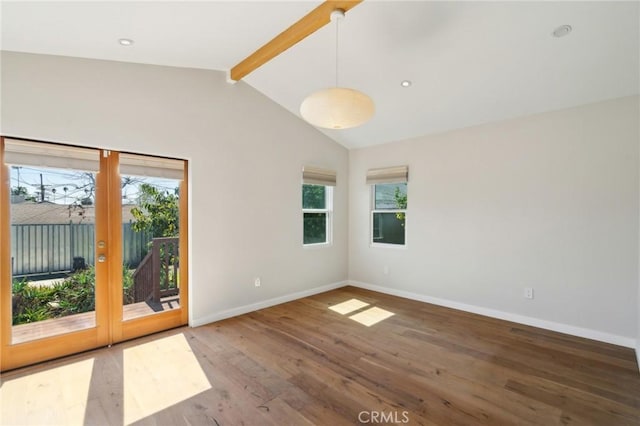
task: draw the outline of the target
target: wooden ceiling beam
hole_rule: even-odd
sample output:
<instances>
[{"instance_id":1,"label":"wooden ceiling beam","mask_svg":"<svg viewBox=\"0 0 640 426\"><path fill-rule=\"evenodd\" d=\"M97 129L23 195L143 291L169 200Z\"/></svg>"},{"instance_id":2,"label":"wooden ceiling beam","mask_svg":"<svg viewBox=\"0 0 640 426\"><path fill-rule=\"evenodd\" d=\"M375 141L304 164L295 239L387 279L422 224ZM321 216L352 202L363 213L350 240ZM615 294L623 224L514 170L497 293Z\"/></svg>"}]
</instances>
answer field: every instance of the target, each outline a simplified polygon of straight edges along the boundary
<instances>
[{"instance_id":1,"label":"wooden ceiling beam","mask_svg":"<svg viewBox=\"0 0 640 426\"><path fill-rule=\"evenodd\" d=\"M238 81L267 62L296 44L330 22L330 16L332 11L336 9L341 9L346 12L364 0L351 0L345 1L327 0L306 15L242 61L230 69L230 79L234 81Z\"/></svg>"}]
</instances>

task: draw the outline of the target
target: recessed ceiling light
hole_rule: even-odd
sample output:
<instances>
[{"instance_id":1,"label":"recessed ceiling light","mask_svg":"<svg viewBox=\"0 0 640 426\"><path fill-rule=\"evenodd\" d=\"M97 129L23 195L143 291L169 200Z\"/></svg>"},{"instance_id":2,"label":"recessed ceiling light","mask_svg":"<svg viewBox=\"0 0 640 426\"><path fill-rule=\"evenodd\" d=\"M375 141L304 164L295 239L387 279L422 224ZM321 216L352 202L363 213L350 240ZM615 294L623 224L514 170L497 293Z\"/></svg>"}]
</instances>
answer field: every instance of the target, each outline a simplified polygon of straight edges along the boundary
<instances>
[{"instance_id":1,"label":"recessed ceiling light","mask_svg":"<svg viewBox=\"0 0 640 426\"><path fill-rule=\"evenodd\" d=\"M567 35L572 32L572 27L569 25L561 25L553 31L552 35L558 38L563 37Z\"/></svg>"},{"instance_id":2,"label":"recessed ceiling light","mask_svg":"<svg viewBox=\"0 0 640 426\"><path fill-rule=\"evenodd\" d=\"M412 82L408 80L404 80L400 83L402 87L410 87L412 84Z\"/></svg>"},{"instance_id":3,"label":"recessed ceiling light","mask_svg":"<svg viewBox=\"0 0 640 426\"><path fill-rule=\"evenodd\" d=\"M134 42L134 41L130 39L124 38L122 38L118 40L119 44L123 45L124 46L129 46L135 43Z\"/></svg>"}]
</instances>

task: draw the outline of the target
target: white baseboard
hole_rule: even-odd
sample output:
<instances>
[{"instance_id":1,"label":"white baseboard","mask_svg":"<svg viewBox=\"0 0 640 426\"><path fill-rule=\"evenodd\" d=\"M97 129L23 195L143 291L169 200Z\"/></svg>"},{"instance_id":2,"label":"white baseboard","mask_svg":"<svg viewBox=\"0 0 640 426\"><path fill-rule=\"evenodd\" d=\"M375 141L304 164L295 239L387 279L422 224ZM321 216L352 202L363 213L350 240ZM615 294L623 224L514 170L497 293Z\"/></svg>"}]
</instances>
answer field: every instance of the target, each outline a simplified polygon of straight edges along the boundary
<instances>
[{"instance_id":1,"label":"white baseboard","mask_svg":"<svg viewBox=\"0 0 640 426\"><path fill-rule=\"evenodd\" d=\"M346 286L349 283L346 281L342 281L290 294L230 309L225 310L220 312L190 321L190 326L195 327L211 323L217 321L245 314L251 312L288 302L302 298L332 290Z\"/></svg>"},{"instance_id":2,"label":"white baseboard","mask_svg":"<svg viewBox=\"0 0 640 426\"><path fill-rule=\"evenodd\" d=\"M536 318L482 307L401 290L350 280L330 284L238 307L226 310L200 318L194 319L190 322L190 326L194 327L237 316L320 293L343 287L348 285L387 294L478 314L486 316L563 333L635 349L638 364L640 369L640 345L636 347L637 343L635 339L604 332Z\"/></svg>"},{"instance_id":3,"label":"white baseboard","mask_svg":"<svg viewBox=\"0 0 640 426\"><path fill-rule=\"evenodd\" d=\"M545 329L604 342L635 349L638 360L638 364L640 367L640 355L636 347L636 339L584 328L540 319L512 313L491 309L433 297L371 284L350 280L349 284L353 286L378 292L437 305L513 322Z\"/></svg>"}]
</instances>

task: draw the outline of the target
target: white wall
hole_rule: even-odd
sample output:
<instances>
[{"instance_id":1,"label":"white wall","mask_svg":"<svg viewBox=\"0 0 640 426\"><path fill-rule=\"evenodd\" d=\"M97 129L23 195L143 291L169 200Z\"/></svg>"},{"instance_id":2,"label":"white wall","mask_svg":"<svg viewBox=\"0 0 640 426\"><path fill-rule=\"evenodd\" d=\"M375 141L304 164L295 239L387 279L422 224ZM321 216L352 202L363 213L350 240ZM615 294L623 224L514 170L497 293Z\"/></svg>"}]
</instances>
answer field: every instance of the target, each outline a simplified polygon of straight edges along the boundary
<instances>
[{"instance_id":1,"label":"white wall","mask_svg":"<svg viewBox=\"0 0 640 426\"><path fill-rule=\"evenodd\" d=\"M627 341L640 340L639 253L638 96L348 152L244 83L229 86L220 72L2 52L1 134L184 158L191 161L191 249L192 323L199 324L276 298L284 298L348 279L381 286L387 289L580 328ZM363 183L367 168L400 164L410 165L408 229L408 248L402 251L369 247L369 188ZM332 248L306 251L301 247L300 170L305 163L337 169L339 182L335 192L335 239ZM524 286L535 287L535 300L529 301L522 297ZM253 277L260 276L264 285L256 290ZM347 217L347 179L351 193Z\"/></svg>"},{"instance_id":2,"label":"white wall","mask_svg":"<svg viewBox=\"0 0 640 426\"><path fill-rule=\"evenodd\" d=\"M191 320L196 324L217 318L223 313L237 312L236 308L344 281L347 277L347 179L348 153L345 149L242 82L235 85L226 84L224 73L218 72L61 57L2 52L2 115L1 132L5 135L190 159L191 243ZM307 250L302 249L301 170L306 163L337 169L338 183L335 193L334 245L327 249ZM261 276L262 286L256 289L252 279Z\"/></svg>"},{"instance_id":3,"label":"white wall","mask_svg":"<svg viewBox=\"0 0 640 426\"><path fill-rule=\"evenodd\" d=\"M638 333L638 203L639 199L638 148L639 100L636 96L367 148L350 151L350 205L349 278L355 282L382 287L391 292L438 299L442 302L474 309L478 311L528 322L633 346ZM370 188L365 185L365 175L368 168L409 164L407 231L407 249L373 248L369 246L369 222ZM534 300L523 299L523 287L534 287ZM389 275L383 273L383 266L389 266Z\"/></svg>"}]
</instances>

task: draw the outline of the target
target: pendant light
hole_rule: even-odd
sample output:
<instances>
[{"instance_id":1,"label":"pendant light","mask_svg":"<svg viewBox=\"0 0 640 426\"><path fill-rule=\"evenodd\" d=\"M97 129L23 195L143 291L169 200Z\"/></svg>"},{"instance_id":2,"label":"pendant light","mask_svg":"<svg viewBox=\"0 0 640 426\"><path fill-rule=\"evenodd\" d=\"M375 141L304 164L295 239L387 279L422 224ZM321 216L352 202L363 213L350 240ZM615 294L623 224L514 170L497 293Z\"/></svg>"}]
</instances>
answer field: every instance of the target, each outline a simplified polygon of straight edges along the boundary
<instances>
[{"instance_id":1,"label":"pendant light","mask_svg":"<svg viewBox=\"0 0 640 426\"><path fill-rule=\"evenodd\" d=\"M336 33L335 87L320 90L312 93L302 102L300 109L301 116L308 122L317 127L332 129L345 129L359 126L363 124L373 116L375 109L372 99L365 94L354 89L339 87L338 82L338 23L344 16L344 10L336 9L331 14L331 22L335 21Z\"/></svg>"}]
</instances>

